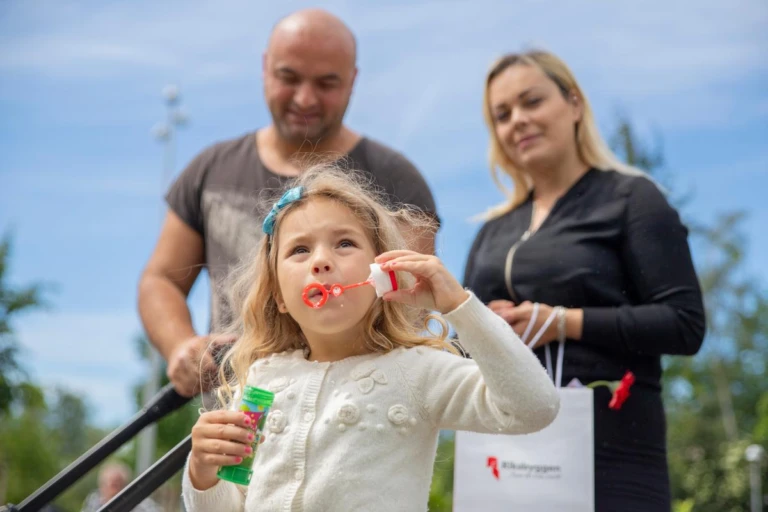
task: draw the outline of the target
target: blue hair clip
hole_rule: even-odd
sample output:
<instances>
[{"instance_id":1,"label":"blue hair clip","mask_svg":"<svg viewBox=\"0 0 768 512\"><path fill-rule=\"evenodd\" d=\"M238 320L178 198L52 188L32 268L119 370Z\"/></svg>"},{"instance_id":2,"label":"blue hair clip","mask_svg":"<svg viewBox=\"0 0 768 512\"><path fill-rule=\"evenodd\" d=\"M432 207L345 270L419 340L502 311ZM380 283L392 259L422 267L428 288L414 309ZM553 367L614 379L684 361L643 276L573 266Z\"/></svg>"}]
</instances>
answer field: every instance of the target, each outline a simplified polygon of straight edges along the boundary
<instances>
[{"instance_id":1,"label":"blue hair clip","mask_svg":"<svg viewBox=\"0 0 768 512\"><path fill-rule=\"evenodd\" d=\"M277 216L280 210L284 208L288 205L300 199L304 193L304 186L297 186L286 191L276 203L275 203L265 219L262 226L264 232L268 235L273 235Z\"/></svg>"}]
</instances>

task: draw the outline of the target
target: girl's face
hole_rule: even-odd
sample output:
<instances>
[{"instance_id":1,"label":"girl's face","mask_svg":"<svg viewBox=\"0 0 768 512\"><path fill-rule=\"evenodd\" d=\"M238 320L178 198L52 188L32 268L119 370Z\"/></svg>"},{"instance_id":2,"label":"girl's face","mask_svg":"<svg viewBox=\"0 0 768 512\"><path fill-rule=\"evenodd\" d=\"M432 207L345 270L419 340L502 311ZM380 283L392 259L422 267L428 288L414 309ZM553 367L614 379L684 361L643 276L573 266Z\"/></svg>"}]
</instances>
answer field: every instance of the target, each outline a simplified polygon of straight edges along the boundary
<instances>
[{"instance_id":1,"label":"girl's face","mask_svg":"<svg viewBox=\"0 0 768 512\"><path fill-rule=\"evenodd\" d=\"M312 283L319 282L328 288L334 284L347 285L364 281L368 278L376 253L367 231L348 208L330 199L315 198L296 208L282 218L278 226L277 257L277 276L280 294L277 300L281 312L289 314L299 325L310 343L313 339L346 340L362 331L362 321L376 297L374 287L364 286L348 290L338 297L330 296L324 306L317 309L307 306L302 299L303 288Z\"/></svg>"},{"instance_id":2,"label":"girl's face","mask_svg":"<svg viewBox=\"0 0 768 512\"><path fill-rule=\"evenodd\" d=\"M569 153L576 151L575 124L581 117L581 105L576 98L565 99L557 85L538 68L530 65L518 64L511 66L499 74L489 85L489 97L491 113L493 117L496 135L508 156L515 164L523 169L533 169L555 165Z\"/></svg>"}]
</instances>

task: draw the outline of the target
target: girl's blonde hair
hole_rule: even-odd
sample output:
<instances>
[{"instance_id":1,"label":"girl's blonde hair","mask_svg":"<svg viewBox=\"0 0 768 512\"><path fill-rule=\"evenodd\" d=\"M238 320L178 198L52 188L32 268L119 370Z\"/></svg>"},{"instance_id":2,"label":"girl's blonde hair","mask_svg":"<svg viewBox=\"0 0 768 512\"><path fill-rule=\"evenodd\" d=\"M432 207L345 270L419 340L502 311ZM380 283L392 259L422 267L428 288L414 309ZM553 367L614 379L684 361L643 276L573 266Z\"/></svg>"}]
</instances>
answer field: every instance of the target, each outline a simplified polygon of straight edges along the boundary
<instances>
[{"instance_id":1,"label":"girl's blonde hair","mask_svg":"<svg viewBox=\"0 0 768 512\"><path fill-rule=\"evenodd\" d=\"M483 112L486 124L490 133L490 139L488 156L493 180L496 185L508 197L505 202L490 209L481 217L487 220L498 217L514 209L526 200L532 188L531 180L524 171L516 166L506 153L496 134L494 117L490 106L490 83L504 71L513 65L524 65L533 66L539 69L556 84L563 97L567 99L574 95L580 100L583 106L582 119L575 125L575 133L578 155L583 163L601 170L613 170L629 174L647 176L642 170L624 163L613 153L600 134L589 102L568 66L559 58L550 52L539 50L526 51L528 52L508 54L495 61L487 74L485 82ZM511 178L514 185L512 189L504 185L500 178L499 169Z\"/></svg>"},{"instance_id":2,"label":"girl's blonde hair","mask_svg":"<svg viewBox=\"0 0 768 512\"><path fill-rule=\"evenodd\" d=\"M277 212L274 234L262 238L255 250L255 254L235 271L229 298L238 317L229 330L239 339L224 356L220 365L218 395L221 407L229 407L235 399L234 390L243 389L250 366L259 358L286 351L308 349L306 340L299 326L289 314L281 313L278 309L277 251L281 219L303 204L318 198L330 199L348 208L364 228L377 254L408 247L410 240L405 240L404 231L416 237L436 230L435 221L428 215L414 209L389 207L385 196L374 190L372 182L357 171L343 170L334 164L322 163L309 168L286 187L304 186L304 193L300 199L289 204ZM365 329L363 343L372 352L386 353L398 347L428 346L457 352L446 340L449 329L442 319L400 303L376 300L364 319ZM424 335L428 320L435 320L441 325L441 333ZM398 281L403 288L410 287L414 280L409 274L397 273Z\"/></svg>"}]
</instances>

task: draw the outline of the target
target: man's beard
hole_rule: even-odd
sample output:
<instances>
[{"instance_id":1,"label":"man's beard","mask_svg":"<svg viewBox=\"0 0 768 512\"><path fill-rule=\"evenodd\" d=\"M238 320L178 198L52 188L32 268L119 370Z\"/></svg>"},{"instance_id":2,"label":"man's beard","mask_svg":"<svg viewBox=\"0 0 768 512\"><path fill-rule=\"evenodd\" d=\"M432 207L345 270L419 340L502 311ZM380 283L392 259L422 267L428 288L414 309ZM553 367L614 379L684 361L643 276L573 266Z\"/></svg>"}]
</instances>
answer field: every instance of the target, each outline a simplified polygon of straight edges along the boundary
<instances>
[{"instance_id":1,"label":"man's beard","mask_svg":"<svg viewBox=\"0 0 768 512\"><path fill-rule=\"evenodd\" d=\"M289 125L283 118L277 119L273 115L273 123L282 138L287 141L298 146L305 144L316 145L335 133L340 129L342 124L341 120L325 120L311 127L306 125L300 129L296 124Z\"/></svg>"}]
</instances>

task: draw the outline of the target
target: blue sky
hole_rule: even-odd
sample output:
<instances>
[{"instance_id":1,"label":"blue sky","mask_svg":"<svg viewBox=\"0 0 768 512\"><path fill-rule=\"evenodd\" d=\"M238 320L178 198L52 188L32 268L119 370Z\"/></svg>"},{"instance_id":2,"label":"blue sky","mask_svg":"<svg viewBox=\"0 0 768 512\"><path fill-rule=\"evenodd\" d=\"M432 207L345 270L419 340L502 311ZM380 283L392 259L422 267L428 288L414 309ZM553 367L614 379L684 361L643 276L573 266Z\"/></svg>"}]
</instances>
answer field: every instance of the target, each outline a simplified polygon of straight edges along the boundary
<instances>
[{"instance_id":1,"label":"blue sky","mask_svg":"<svg viewBox=\"0 0 768 512\"><path fill-rule=\"evenodd\" d=\"M13 1L0 2L0 230L13 230L15 245L11 271L12 282L54 282L53 309L21 317L16 325L23 345L23 362L37 382L68 387L85 395L99 424L117 424L134 413L129 388L145 375L132 341L141 330L135 306L137 278L154 245L163 211L162 150L149 131L165 114L160 92L167 83L179 84L192 123L179 134L178 170L206 145L265 125L269 119L261 95L260 59L270 27L281 16L298 8L316 5L303 2L151 2ZM481 0L441 2L350 2L338 0L322 4L349 23L359 39L359 77L347 117L349 126L399 149L415 162L432 186L444 224L437 247L449 268L461 277L468 247L478 227L466 219L502 198L490 181L485 161L487 138L480 111L483 76L489 64L501 53L537 45L558 53L572 67L594 106L603 133L609 133L619 110L629 115L643 135L662 134L667 167L679 187L696 193L685 214L704 219L734 208L748 210L749 272L766 279L763 262L768 261L768 204L768 5L763 1L598 2ZM192 292L194 323L202 330L207 323L207 281L201 280Z\"/></svg>"}]
</instances>

